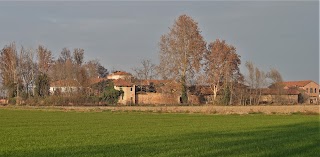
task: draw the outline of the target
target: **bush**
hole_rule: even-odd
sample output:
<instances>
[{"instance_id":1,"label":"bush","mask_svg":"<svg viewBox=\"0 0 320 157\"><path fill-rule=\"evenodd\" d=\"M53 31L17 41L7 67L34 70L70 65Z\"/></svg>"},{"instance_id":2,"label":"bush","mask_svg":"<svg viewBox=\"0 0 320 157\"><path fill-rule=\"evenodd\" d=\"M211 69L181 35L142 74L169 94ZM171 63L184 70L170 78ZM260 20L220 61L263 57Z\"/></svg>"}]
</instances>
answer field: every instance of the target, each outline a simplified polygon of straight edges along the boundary
<instances>
[{"instance_id":1,"label":"bush","mask_svg":"<svg viewBox=\"0 0 320 157\"><path fill-rule=\"evenodd\" d=\"M17 104L16 103L16 98L9 98L8 103L8 104L13 105Z\"/></svg>"}]
</instances>

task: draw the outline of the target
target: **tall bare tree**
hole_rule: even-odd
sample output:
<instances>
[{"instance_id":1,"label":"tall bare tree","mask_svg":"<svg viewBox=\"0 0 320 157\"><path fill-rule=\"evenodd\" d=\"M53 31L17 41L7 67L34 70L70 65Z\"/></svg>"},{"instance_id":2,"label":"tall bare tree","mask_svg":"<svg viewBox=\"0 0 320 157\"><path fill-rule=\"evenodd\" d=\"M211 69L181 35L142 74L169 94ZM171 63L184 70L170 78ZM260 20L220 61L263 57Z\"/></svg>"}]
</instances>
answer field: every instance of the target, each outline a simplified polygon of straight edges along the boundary
<instances>
[{"instance_id":1,"label":"tall bare tree","mask_svg":"<svg viewBox=\"0 0 320 157\"><path fill-rule=\"evenodd\" d=\"M174 79L178 80L181 84L181 96L183 104L188 102L187 91L187 83L195 74L195 73L200 71L201 62L203 55L206 50L206 43L203 38L197 22L190 17L186 15L180 15L175 21L173 25L170 29L169 33L162 35L159 43L160 49L160 62L159 67L163 76L170 79Z\"/></svg>"},{"instance_id":2,"label":"tall bare tree","mask_svg":"<svg viewBox=\"0 0 320 157\"><path fill-rule=\"evenodd\" d=\"M19 59L19 72L24 86L25 94L26 92L27 96L30 96L30 93L29 88L32 83L34 83L36 70L34 60L34 51L31 49L27 50L22 47L20 52Z\"/></svg>"},{"instance_id":3,"label":"tall bare tree","mask_svg":"<svg viewBox=\"0 0 320 157\"><path fill-rule=\"evenodd\" d=\"M204 66L205 64L205 70L207 81L213 93L213 97L214 103L215 103L218 91L222 89L223 88L225 92L229 92L233 91L231 89L233 85L229 83L231 83L237 80L238 77L241 77L239 66L241 63L240 56L236 53L236 49L233 45L228 45L223 39L222 41L218 39L217 40L209 44L207 53L205 55L205 61ZM228 99L229 101L233 101L229 98Z\"/></svg>"},{"instance_id":4,"label":"tall bare tree","mask_svg":"<svg viewBox=\"0 0 320 157\"><path fill-rule=\"evenodd\" d=\"M69 49L65 47L66 48L63 48L59 57L58 61L61 62L65 63L67 60L71 60L72 62L72 58L71 53Z\"/></svg>"},{"instance_id":5,"label":"tall bare tree","mask_svg":"<svg viewBox=\"0 0 320 157\"><path fill-rule=\"evenodd\" d=\"M247 77L246 81L249 85L250 88L248 89L250 90L249 95L250 93L249 103L250 105L255 104L259 104L262 90L263 87L266 86L266 78L267 76L265 72L254 65L255 64L250 61L248 61L246 62L246 66L247 68L249 73Z\"/></svg>"},{"instance_id":6,"label":"tall bare tree","mask_svg":"<svg viewBox=\"0 0 320 157\"><path fill-rule=\"evenodd\" d=\"M261 96L262 90L263 87L266 86L266 77L267 77L265 72L261 70L257 67L255 69L255 80L256 98L255 104L259 104Z\"/></svg>"},{"instance_id":7,"label":"tall bare tree","mask_svg":"<svg viewBox=\"0 0 320 157\"><path fill-rule=\"evenodd\" d=\"M16 96L16 90L18 81L17 72L18 60L16 47L15 43L10 43L10 44L5 46L1 51L0 60L0 69L2 82L3 86L7 91L7 97L12 97Z\"/></svg>"},{"instance_id":8,"label":"tall bare tree","mask_svg":"<svg viewBox=\"0 0 320 157\"><path fill-rule=\"evenodd\" d=\"M275 89L277 91L276 100L276 101L281 103L282 99L281 101L281 96L283 93L283 86L282 82L283 82L282 76L278 70L274 68L271 68L269 72L267 74L267 79L268 77L271 81L271 88Z\"/></svg>"},{"instance_id":9,"label":"tall bare tree","mask_svg":"<svg viewBox=\"0 0 320 157\"><path fill-rule=\"evenodd\" d=\"M88 75L87 74L88 78L95 78L99 76L98 69L99 61L97 60L91 60L87 62L84 66L86 70Z\"/></svg>"},{"instance_id":10,"label":"tall bare tree","mask_svg":"<svg viewBox=\"0 0 320 157\"><path fill-rule=\"evenodd\" d=\"M80 67L82 65L84 58L84 49L79 48L75 48L77 49L74 49L73 55L75 64L79 65Z\"/></svg>"},{"instance_id":11,"label":"tall bare tree","mask_svg":"<svg viewBox=\"0 0 320 157\"><path fill-rule=\"evenodd\" d=\"M43 46L41 45L39 45L37 49L38 66L39 70L41 73L45 73L47 74L51 65L53 62L52 52Z\"/></svg>"},{"instance_id":12,"label":"tall bare tree","mask_svg":"<svg viewBox=\"0 0 320 157\"><path fill-rule=\"evenodd\" d=\"M249 73L247 79L246 79L249 85L249 92L250 96L249 100L249 104L252 105L252 101L253 97L252 92L254 88L255 77L254 76L254 69L255 71L254 64L252 62L248 61L247 61L245 65L248 70Z\"/></svg>"}]
</instances>

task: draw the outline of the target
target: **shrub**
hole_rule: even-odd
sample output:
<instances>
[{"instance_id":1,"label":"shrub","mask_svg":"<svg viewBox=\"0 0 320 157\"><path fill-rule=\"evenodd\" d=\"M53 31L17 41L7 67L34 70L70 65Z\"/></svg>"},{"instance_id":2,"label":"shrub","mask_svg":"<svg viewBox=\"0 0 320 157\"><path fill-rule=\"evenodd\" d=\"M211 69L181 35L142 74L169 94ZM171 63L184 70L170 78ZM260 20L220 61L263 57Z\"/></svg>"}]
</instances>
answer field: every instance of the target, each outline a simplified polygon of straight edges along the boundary
<instances>
[{"instance_id":1,"label":"shrub","mask_svg":"<svg viewBox=\"0 0 320 157\"><path fill-rule=\"evenodd\" d=\"M17 104L16 103L16 98L9 98L8 103L8 104L13 105Z\"/></svg>"}]
</instances>

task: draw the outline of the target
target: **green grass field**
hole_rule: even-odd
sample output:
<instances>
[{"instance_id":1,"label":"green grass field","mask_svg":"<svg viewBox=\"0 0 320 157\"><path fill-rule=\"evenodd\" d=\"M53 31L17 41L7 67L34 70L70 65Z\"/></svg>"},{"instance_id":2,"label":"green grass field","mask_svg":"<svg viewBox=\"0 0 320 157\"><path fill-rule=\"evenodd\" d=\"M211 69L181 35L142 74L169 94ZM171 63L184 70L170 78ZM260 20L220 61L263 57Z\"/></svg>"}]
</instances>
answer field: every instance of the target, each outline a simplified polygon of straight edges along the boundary
<instances>
[{"instance_id":1,"label":"green grass field","mask_svg":"<svg viewBox=\"0 0 320 157\"><path fill-rule=\"evenodd\" d=\"M262 115L258 114L246 115L212 115L190 114L169 114L126 112L72 112L4 109L0 109L0 156L19 156L23 157L28 156L101 156L319 156L320 152L320 139L319 124L320 120L318 115Z\"/></svg>"}]
</instances>

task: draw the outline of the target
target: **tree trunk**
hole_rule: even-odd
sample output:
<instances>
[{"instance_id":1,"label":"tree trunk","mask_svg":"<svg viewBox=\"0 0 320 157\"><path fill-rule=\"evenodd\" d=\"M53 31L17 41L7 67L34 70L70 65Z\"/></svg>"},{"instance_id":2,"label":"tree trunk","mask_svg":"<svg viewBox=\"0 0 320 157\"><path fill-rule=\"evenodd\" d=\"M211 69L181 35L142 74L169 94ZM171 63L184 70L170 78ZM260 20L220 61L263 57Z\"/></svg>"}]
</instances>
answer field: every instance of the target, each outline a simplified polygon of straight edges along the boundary
<instances>
[{"instance_id":1,"label":"tree trunk","mask_svg":"<svg viewBox=\"0 0 320 157\"><path fill-rule=\"evenodd\" d=\"M215 104L217 95L217 92L218 90L216 85L214 85L213 91L214 95L213 104Z\"/></svg>"},{"instance_id":2,"label":"tree trunk","mask_svg":"<svg viewBox=\"0 0 320 157\"><path fill-rule=\"evenodd\" d=\"M183 104L187 104L188 102L187 88L186 83L185 76L182 76L181 83L182 92L181 95L181 99Z\"/></svg>"}]
</instances>

